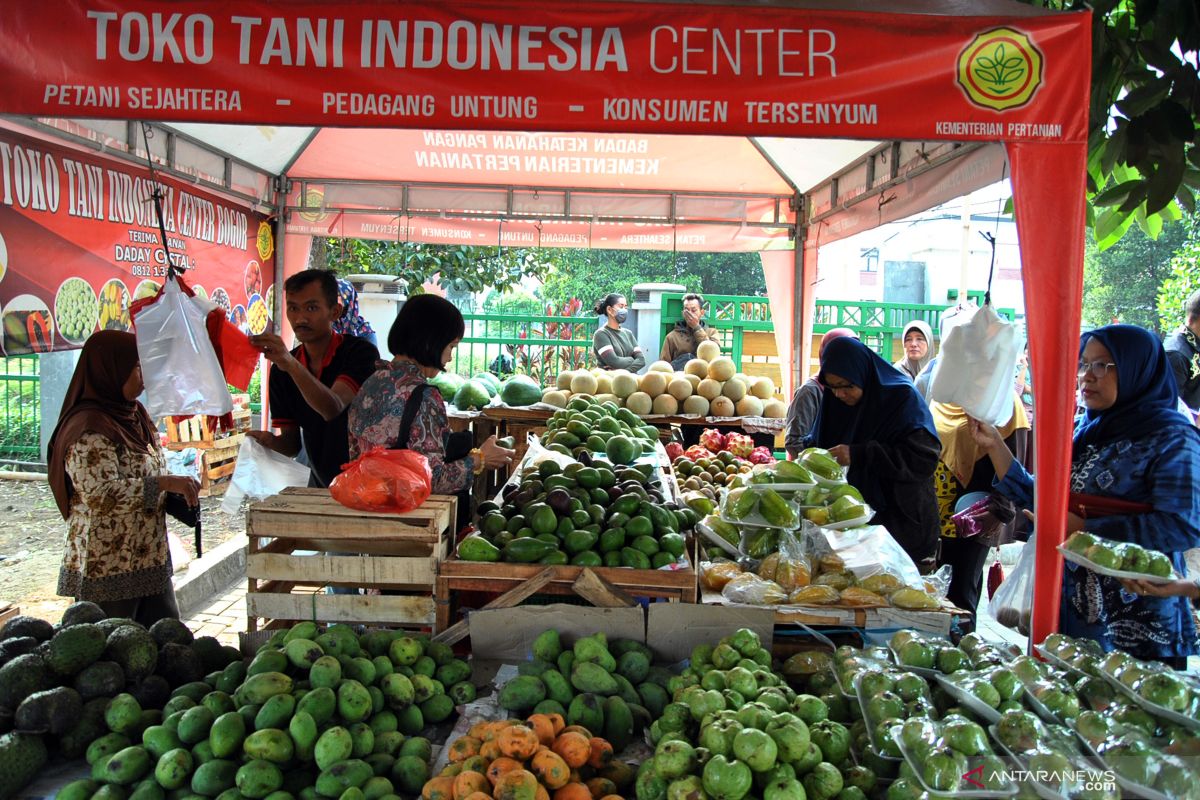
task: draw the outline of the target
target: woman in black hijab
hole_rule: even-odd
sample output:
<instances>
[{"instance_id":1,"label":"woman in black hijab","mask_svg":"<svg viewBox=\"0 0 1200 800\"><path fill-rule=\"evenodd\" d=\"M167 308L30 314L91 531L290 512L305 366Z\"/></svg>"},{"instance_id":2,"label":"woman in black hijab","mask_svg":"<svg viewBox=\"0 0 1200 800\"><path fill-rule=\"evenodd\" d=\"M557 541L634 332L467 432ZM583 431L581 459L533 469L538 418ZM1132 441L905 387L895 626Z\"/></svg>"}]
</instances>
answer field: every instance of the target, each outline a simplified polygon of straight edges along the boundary
<instances>
[{"instance_id":1,"label":"woman in black hijab","mask_svg":"<svg viewBox=\"0 0 1200 800\"><path fill-rule=\"evenodd\" d=\"M940 443L930 411L910 380L855 338L838 338L829 343L822 357L822 368L818 378L825 388L815 429L815 444L828 450L848 471L848 481L859 489L875 513L872 523L884 526L923 571L931 570L935 563L939 532L939 520L933 478L940 454Z\"/></svg>"}]
</instances>

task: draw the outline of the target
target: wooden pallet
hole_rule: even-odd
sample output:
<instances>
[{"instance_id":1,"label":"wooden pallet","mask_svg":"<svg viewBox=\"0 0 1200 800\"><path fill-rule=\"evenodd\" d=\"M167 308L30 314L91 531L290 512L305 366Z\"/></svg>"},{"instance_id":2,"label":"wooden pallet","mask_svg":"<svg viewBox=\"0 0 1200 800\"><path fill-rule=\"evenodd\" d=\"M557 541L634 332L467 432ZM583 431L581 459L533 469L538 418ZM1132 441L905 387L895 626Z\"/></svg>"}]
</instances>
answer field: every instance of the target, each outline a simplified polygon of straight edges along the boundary
<instances>
[{"instance_id":1,"label":"wooden pallet","mask_svg":"<svg viewBox=\"0 0 1200 800\"><path fill-rule=\"evenodd\" d=\"M433 592L439 563L447 557L451 546L458 499L434 494L420 507L404 514L363 512L347 508L334 501L326 489L293 488L250 506L246 524L249 544L246 568L248 631L258 630L260 620L277 622L307 620L433 627L435 620ZM385 591L389 594L330 595L323 592L325 586L341 586Z\"/></svg>"},{"instance_id":2,"label":"wooden pallet","mask_svg":"<svg viewBox=\"0 0 1200 800\"><path fill-rule=\"evenodd\" d=\"M436 590L438 631L450 630L458 613L457 594L464 591L480 592L504 596L507 592L513 602L503 605L487 604L489 608L513 606L533 594L577 595L596 605L625 604L625 597L645 597L675 602L696 603L698 599L697 573L695 569L696 543L691 541L687 550L694 566L680 570L644 570L625 568L567 566L548 566L533 564L473 562L450 559L440 564Z\"/></svg>"}]
</instances>

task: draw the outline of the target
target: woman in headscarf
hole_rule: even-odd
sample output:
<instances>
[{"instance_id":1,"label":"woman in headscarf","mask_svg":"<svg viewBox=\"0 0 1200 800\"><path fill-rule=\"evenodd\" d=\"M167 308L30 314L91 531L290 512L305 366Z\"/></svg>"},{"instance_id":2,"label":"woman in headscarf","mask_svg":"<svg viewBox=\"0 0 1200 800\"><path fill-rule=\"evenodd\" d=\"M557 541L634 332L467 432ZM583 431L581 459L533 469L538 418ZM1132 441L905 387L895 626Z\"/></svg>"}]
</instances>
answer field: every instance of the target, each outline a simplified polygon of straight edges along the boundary
<instances>
[{"instance_id":1,"label":"woman in headscarf","mask_svg":"<svg viewBox=\"0 0 1200 800\"><path fill-rule=\"evenodd\" d=\"M337 278L338 292L338 299L343 309L343 313L333 324L333 332L345 335L352 335L366 340L377 346L377 334L367 320L361 315L358 298L358 294L351 282L344 278Z\"/></svg>"},{"instance_id":2,"label":"woman in headscarf","mask_svg":"<svg viewBox=\"0 0 1200 800\"><path fill-rule=\"evenodd\" d=\"M910 381L914 381L933 357L933 339L931 327L922 320L913 320L906 325L902 333L902 344L904 352L904 357L897 361L893 366L907 376Z\"/></svg>"},{"instance_id":3,"label":"woman in headscarf","mask_svg":"<svg viewBox=\"0 0 1200 800\"><path fill-rule=\"evenodd\" d=\"M952 573L947 598L958 607L975 613L981 595L983 568L991 546L991 539L960 538L953 519L958 501L969 493L991 493L995 473L990 460L971 435L970 418L960 406L934 402L930 407L942 448L934 479L939 508L941 535L938 565L951 565ZM1024 463L1030 425L1023 406L1014 391L1012 419L999 430L1007 448ZM998 540L1011 540L1015 519L1012 507L1006 500L992 498L993 505L1003 504L1004 518L1000 518L1000 509L994 508L992 512L1001 528Z\"/></svg>"},{"instance_id":4,"label":"woman in headscarf","mask_svg":"<svg viewBox=\"0 0 1200 800\"><path fill-rule=\"evenodd\" d=\"M97 603L111 617L129 617L147 626L164 617L179 617L171 581L172 569L166 534L164 503L166 492L180 494L189 506L197 505L198 484L192 478L167 474L154 423L137 399L144 388L135 337L131 332L101 331L87 339L69 386L57 426L48 444L49 481L56 503L68 526L66 548L58 583L58 594Z\"/></svg>"},{"instance_id":5,"label":"woman in headscarf","mask_svg":"<svg viewBox=\"0 0 1200 800\"><path fill-rule=\"evenodd\" d=\"M848 470L848 481L859 489L875 513L872 523L884 526L924 572L932 568L936 556L939 526L933 476L941 449L930 410L909 380L856 338L837 338L827 344L818 378L824 387L814 434L815 444L826 449Z\"/></svg>"},{"instance_id":6,"label":"woman in headscarf","mask_svg":"<svg viewBox=\"0 0 1200 800\"><path fill-rule=\"evenodd\" d=\"M796 460L803 448L805 439L809 436L818 414L823 387L815 375L804 382L794 393L785 418L785 448L789 460ZM829 341L846 336L858 339L858 334L850 328L833 328L825 333L820 340L818 355L819 362Z\"/></svg>"},{"instance_id":7,"label":"woman in headscarf","mask_svg":"<svg viewBox=\"0 0 1200 800\"><path fill-rule=\"evenodd\" d=\"M1177 389L1163 346L1153 334L1134 325L1110 325L1085 333L1081 338L1078 377L1084 412L1078 419L1072 445L1071 493L1067 532L1084 531L1109 540L1134 543L1167 553L1177 573L1186 574L1184 551L1200 546L1200 433L1177 409ZM1106 650L1121 649L1139 658L1158 660L1182 669L1188 656L1199 652L1194 621L1186 598L1140 596L1118 581L1068 562L1064 574L1060 627L1063 633L1095 639ZM1033 500L1033 479L1005 446L996 428L971 420L972 434L991 459L998 479L995 488L1021 506L1029 507Z\"/></svg>"}]
</instances>

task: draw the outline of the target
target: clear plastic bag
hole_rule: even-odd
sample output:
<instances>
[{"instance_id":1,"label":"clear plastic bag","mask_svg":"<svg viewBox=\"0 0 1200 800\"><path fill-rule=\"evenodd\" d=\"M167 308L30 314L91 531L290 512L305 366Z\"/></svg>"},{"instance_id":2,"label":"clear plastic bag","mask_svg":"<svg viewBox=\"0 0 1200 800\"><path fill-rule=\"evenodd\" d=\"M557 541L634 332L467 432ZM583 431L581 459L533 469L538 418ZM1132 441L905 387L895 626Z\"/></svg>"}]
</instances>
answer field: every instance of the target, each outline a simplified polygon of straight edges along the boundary
<instances>
[{"instance_id":1,"label":"clear plastic bag","mask_svg":"<svg viewBox=\"0 0 1200 800\"><path fill-rule=\"evenodd\" d=\"M335 500L347 507L366 511L403 513L418 507L428 499L432 489L432 475L426 456L411 450L392 450L374 448L364 453L348 465L331 483L330 492Z\"/></svg>"},{"instance_id":2,"label":"clear plastic bag","mask_svg":"<svg viewBox=\"0 0 1200 800\"><path fill-rule=\"evenodd\" d=\"M752 605L779 605L787 602L789 594L773 581L765 580L751 573L745 573L735 577L727 583L722 591L722 595L731 602Z\"/></svg>"},{"instance_id":3,"label":"clear plastic bag","mask_svg":"<svg viewBox=\"0 0 1200 800\"><path fill-rule=\"evenodd\" d=\"M810 552L819 555L832 554L840 559L844 569L852 572L859 583L872 575L893 574L905 586L921 587L923 579L912 559L883 526L872 525L838 531L815 527L806 523L805 531Z\"/></svg>"},{"instance_id":4,"label":"clear plastic bag","mask_svg":"<svg viewBox=\"0 0 1200 800\"><path fill-rule=\"evenodd\" d=\"M1012 572L1006 577L989 602L989 611L994 618L1002 624L1028 633L1033 597L1034 575L1036 546L1034 534L1024 545Z\"/></svg>"},{"instance_id":5,"label":"clear plastic bag","mask_svg":"<svg viewBox=\"0 0 1200 800\"><path fill-rule=\"evenodd\" d=\"M239 448L235 469L221 506L223 512L229 514L238 513L243 497L259 500L278 493L287 487L307 485L311 469L290 458L265 447L247 435Z\"/></svg>"},{"instance_id":6,"label":"clear plastic bag","mask_svg":"<svg viewBox=\"0 0 1200 800\"><path fill-rule=\"evenodd\" d=\"M174 278L167 280L157 298L137 311L134 317L135 331L147 398L146 408L151 417L204 415L219 417L233 412L233 403L224 374L206 328L206 311L203 302L185 294Z\"/></svg>"},{"instance_id":7,"label":"clear plastic bag","mask_svg":"<svg viewBox=\"0 0 1200 800\"><path fill-rule=\"evenodd\" d=\"M1006 424L1011 418L1013 411L1013 376L1020 351L1020 335L1015 325L1001 318L990 304L982 307L962 323L954 326L947 335L944 330L938 365L933 375L930 394L935 401L961 406L970 416L998 426Z\"/></svg>"}]
</instances>

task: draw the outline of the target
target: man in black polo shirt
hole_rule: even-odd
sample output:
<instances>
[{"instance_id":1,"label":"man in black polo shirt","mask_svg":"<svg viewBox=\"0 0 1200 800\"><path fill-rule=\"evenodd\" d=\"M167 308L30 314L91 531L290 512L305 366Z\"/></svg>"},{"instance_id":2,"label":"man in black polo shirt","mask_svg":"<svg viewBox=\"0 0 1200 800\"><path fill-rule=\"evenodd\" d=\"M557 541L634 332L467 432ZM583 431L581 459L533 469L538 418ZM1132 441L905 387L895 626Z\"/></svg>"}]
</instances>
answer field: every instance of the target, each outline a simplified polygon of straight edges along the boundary
<instances>
[{"instance_id":1,"label":"man in black polo shirt","mask_svg":"<svg viewBox=\"0 0 1200 800\"><path fill-rule=\"evenodd\" d=\"M285 313L300 345L289 351L279 335L267 334L251 337L250 341L272 362L269 378L271 424L280 432L253 431L249 434L263 445L287 456L298 455L302 441L310 463L310 486L327 487L349 459L347 416L348 408L363 382L375 371L379 355L376 347L364 339L333 332L332 325L342 314L336 278L330 270L309 269L292 276L284 282Z\"/></svg>"}]
</instances>

